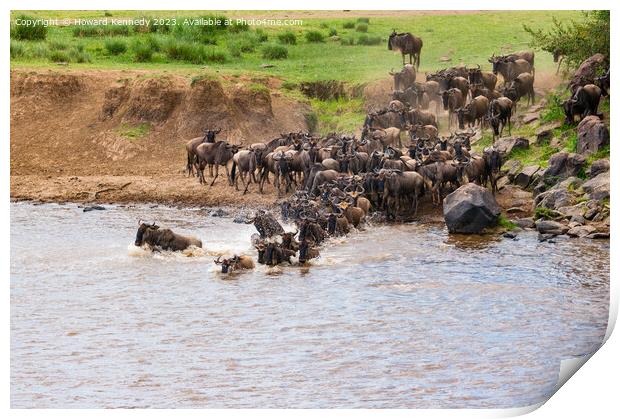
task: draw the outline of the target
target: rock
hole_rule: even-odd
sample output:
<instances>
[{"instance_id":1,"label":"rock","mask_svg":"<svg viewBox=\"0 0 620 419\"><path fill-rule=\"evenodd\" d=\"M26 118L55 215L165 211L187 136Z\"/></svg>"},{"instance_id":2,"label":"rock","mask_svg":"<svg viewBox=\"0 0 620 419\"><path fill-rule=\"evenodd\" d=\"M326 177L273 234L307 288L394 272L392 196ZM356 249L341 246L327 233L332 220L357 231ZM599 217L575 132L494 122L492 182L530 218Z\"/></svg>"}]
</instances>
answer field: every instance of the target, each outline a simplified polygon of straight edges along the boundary
<instances>
[{"instance_id":1,"label":"rock","mask_svg":"<svg viewBox=\"0 0 620 419\"><path fill-rule=\"evenodd\" d=\"M497 190L500 190L510 183L510 179L506 176L503 176L497 180Z\"/></svg>"},{"instance_id":2,"label":"rock","mask_svg":"<svg viewBox=\"0 0 620 419\"><path fill-rule=\"evenodd\" d=\"M582 216L584 212L584 210L583 206L577 205L574 206L569 206L559 207L558 206L557 211L561 213L567 218L571 218L575 216Z\"/></svg>"},{"instance_id":3,"label":"rock","mask_svg":"<svg viewBox=\"0 0 620 419\"><path fill-rule=\"evenodd\" d=\"M105 210L106 208L102 206L98 205L94 205L92 206L84 207L83 210L83 212L89 212L95 210Z\"/></svg>"},{"instance_id":4,"label":"rock","mask_svg":"<svg viewBox=\"0 0 620 419\"><path fill-rule=\"evenodd\" d=\"M584 118L579 124L577 128L578 137L577 144L577 152L587 154L597 152L604 146L609 145L610 139L610 134L606 125L602 122L598 116L590 115Z\"/></svg>"},{"instance_id":5,"label":"rock","mask_svg":"<svg viewBox=\"0 0 620 419\"><path fill-rule=\"evenodd\" d=\"M583 217L588 220L592 220L599 212L599 209L597 208L589 208L583 215Z\"/></svg>"},{"instance_id":6,"label":"rock","mask_svg":"<svg viewBox=\"0 0 620 419\"><path fill-rule=\"evenodd\" d=\"M460 187L445 198L443 202L443 208L444 218L449 231L455 233L477 234L482 232L485 228L495 226L501 210L494 197L489 190L473 183L469 183Z\"/></svg>"},{"instance_id":7,"label":"rock","mask_svg":"<svg viewBox=\"0 0 620 419\"><path fill-rule=\"evenodd\" d=\"M525 212L525 210L523 208L519 207L511 207L506 210L507 215L508 214L511 214L521 212Z\"/></svg>"},{"instance_id":8,"label":"rock","mask_svg":"<svg viewBox=\"0 0 620 419\"><path fill-rule=\"evenodd\" d=\"M544 234L540 233L539 232L538 237L539 242L545 242L554 243L556 242L552 239L557 236L554 234Z\"/></svg>"},{"instance_id":9,"label":"rock","mask_svg":"<svg viewBox=\"0 0 620 419\"><path fill-rule=\"evenodd\" d=\"M572 215L570 221L571 223L575 223L581 225L585 224L586 222L585 218L581 215Z\"/></svg>"},{"instance_id":10,"label":"rock","mask_svg":"<svg viewBox=\"0 0 620 419\"><path fill-rule=\"evenodd\" d=\"M540 170L540 166L536 165L531 165L523 168L514 178L513 183L523 188L527 188L532 181L535 174Z\"/></svg>"},{"instance_id":11,"label":"rock","mask_svg":"<svg viewBox=\"0 0 620 419\"><path fill-rule=\"evenodd\" d=\"M565 207L572 206L575 202L575 198L567 189L561 188L553 189L543 192L536 196L535 201L536 206L556 210L561 207Z\"/></svg>"},{"instance_id":12,"label":"rock","mask_svg":"<svg viewBox=\"0 0 620 419\"><path fill-rule=\"evenodd\" d=\"M213 217L225 217L229 215L228 212L220 208L217 209L212 211L211 211L210 215Z\"/></svg>"},{"instance_id":13,"label":"rock","mask_svg":"<svg viewBox=\"0 0 620 419\"><path fill-rule=\"evenodd\" d=\"M545 175L545 179L557 178L557 180L578 175L586 162L586 158L582 155L574 153L559 152L554 154L549 158L548 165Z\"/></svg>"},{"instance_id":14,"label":"rock","mask_svg":"<svg viewBox=\"0 0 620 419\"><path fill-rule=\"evenodd\" d=\"M546 234L559 235L567 233L569 229L567 226L556 221L540 219L535 222L537 231L542 234Z\"/></svg>"},{"instance_id":15,"label":"rock","mask_svg":"<svg viewBox=\"0 0 620 419\"><path fill-rule=\"evenodd\" d=\"M590 234L585 237L592 239L609 239L610 237L610 233L608 232L597 232Z\"/></svg>"},{"instance_id":16,"label":"rock","mask_svg":"<svg viewBox=\"0 0 620 419\"><path fill-rule=\"evenodd\" d=\"M519 226L519 227L524 229L527 228L535 228L535 224L533 218L529 217L525 218L519 218L512 221Z\"/></svg>"},{"instance_id":17,"label":"rock","mask_svg":"<svg viewBox=\"0 0 620 419\"><path fill-rule=\"evenodd\" d=\"M505 232L502 236L505 238L515 239L518 236L514 233L510 232Z\"/></svg>"},{"instance_id":18,"label":"rock","mask_svg":"<svg viewBox=\"0 0 620 419\"><path fill-rule=\"evenodd\" d=\"M574 190L572 191L579 189L582 185L584 181L581 179L574 176L572 176L555 185L552 189L561 189Z\"/></svg>"},{"instance_id":19,"label":"rock","mask_svg":"<svg viewBox=\"0 0 620 419\"><path fill-rule=\"evenodd\" d=\"M510 182L511 181L512 181L517 174L518 174L522 167L522 165L520 161L516 160L508 160L503 164L501 168L501 172L506 174Z\"/></svg>"},{"instance_id":20,"label":"rock","mask_svg":"<svg viewBox=\"0 0 620 419\"><path fill-rule=\"evenodd\" d=\"M540 113L538 110L537 112L533 112L524 114L522 118L523 125L524 124L529 124L533 122L538 120L540 117Z\"/></svg>"},{"instance_id":21,"label":"rock","mask_svg":"<svg viewBox=\"0 0 620 419\"><path fill-rule=\"evenodd\" d=\"M272 68L275 66L272 64L264 63L259 66L262 68Z\"/></svg>"},{"instance_id":22,"label":"rock","mask_svg":"<svg viewBox=\"0 0 620 419\"><path fill-rule=\"evenodd\" d=\"M443 56L439 58L439 62L448 62L452 61L452 58L447 56Z\"/></svg>"},{"instance_id":23,"label":"rock","mask_svg":"<svg viewBox=\"0 0 620 419\"><path fill-rule=\"evenodd\" d=\"M593 226L585 225L581 225L572 228L568 230L566 234L572 237L585 237L592 233L596 230Z\"/></svg>"},{"instance_id":24,"label":"rock","mask_svg":"<svg viewBox=\"0 0 620 419\"><path fill-rule=\"evenodd\" d=\"M503 159L507 155L513 150L521 149L525 149L529 148L529 140L523 137L518 137L512 136L510 137L504 137L499 139L495 142L494 146L500 153Z\"/></svg>"},{"instance_id":25,"label":"rock","mask_svg":"<svg viewBox=\"0 0 620 419\"><path fill-rule=\"evenodd\" d=\"M589 177L593 178L602 173L606 172L610 170L610 161L607 159L600 159L593 162L590 168L590 172Z\"/></svg>"},{"instance_id":26,"label":"rock","mask_svg":"<svg viewBox=\"0 0 620 419\"><path fill-rule=\"evenodd\" d=\"M536 144L539 145L543 144L548 141L553 137L553 131L561 126L561 122L555 122L547 124L540 127L536 132Z\"/></svg>"},{"instance_id":27,"label":"rock","mask_svg":"<svg viewBox=\"0 0 620 419\"><path fill-rule=\"evenodd\" d=\"M610 176L609 171L599 174L595 177L583 183L582 187L584 191L590 199L601 200L609 198L610 194Z\"/></svg>"}]
</instances>

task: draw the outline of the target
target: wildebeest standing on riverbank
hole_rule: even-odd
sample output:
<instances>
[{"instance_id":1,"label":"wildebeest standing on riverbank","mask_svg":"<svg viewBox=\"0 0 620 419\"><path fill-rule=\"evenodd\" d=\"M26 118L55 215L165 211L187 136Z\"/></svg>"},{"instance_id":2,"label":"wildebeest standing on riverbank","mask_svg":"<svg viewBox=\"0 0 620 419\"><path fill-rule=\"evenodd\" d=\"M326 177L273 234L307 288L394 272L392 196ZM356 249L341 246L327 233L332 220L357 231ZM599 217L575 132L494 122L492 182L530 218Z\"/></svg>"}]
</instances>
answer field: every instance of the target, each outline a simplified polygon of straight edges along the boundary
<instances>
[{"instance_id":1,"label":"wildebeest standing on riverbank","mask_svg":"<svg viewBox=\"0 0 620 419\"><path fill-rule=\"evenodd\" d=\"M415 36L408 32L406 33L398 33L394 30L389 37L388 42L388 50L398 50L402 53L403 65L405 65L405 55L409 54L410 64L414 64L417 70L419 70L421 50L423 46L423 42L422 39Z\"/></svg>"}]
</instances>

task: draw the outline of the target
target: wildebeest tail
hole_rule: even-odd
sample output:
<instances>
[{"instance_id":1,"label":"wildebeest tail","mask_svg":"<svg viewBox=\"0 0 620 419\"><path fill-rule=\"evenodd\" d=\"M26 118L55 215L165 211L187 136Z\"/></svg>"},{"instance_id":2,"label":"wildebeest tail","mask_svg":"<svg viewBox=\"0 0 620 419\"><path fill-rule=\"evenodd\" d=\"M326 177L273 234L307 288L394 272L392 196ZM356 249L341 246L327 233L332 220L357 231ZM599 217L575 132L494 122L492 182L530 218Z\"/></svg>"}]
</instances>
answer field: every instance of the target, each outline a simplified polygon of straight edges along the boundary
<instances>
[{"instance_id":1,"label":"wildebeest tail","mask_svg":"<svg viewBox=\"0 0 620 419\"><path fill-rule=\"evenodd\" d=\"M235 181L236 171L237 163L233 160L233 162L231 172L231 179L233 183ZM242 179L243 181L243 178Z\"/></svg>"}]
</instances>

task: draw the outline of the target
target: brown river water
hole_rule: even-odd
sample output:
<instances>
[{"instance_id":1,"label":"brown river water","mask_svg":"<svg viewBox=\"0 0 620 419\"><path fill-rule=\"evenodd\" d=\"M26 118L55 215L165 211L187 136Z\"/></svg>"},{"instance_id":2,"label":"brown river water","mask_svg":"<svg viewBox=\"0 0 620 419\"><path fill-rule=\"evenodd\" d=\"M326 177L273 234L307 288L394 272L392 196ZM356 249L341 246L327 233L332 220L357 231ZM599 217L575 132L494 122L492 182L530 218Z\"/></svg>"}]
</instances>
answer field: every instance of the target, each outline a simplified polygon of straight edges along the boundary
<instances>
[{"instance_id":1,"label":"brown river water","mask_svg":"<svg viewBox=\"0 0 620 419\"><path fill-rule=\"evenodd\" d=\"M218 273L213 261L216 254L254 254L249 239L254 227L207 215L208 210L109 206L106 211L83 212L77 205L11 203L11 408L221 408L226 407L297 408L505 408L526 406L546 400L556 384L561 360L597 350L606 332L609 300L609 242L571 239L539 243L534 232L521 232L516 241L497 237L450 236L442 225L373 225L344 239L331 240L322 251L322 257L307 268L259 266L255 271L229 276ZM133 246L138 218L156 220L160 225L202 238L205 249L188 253L155 253Z\"/></svg>"}]
</instances>

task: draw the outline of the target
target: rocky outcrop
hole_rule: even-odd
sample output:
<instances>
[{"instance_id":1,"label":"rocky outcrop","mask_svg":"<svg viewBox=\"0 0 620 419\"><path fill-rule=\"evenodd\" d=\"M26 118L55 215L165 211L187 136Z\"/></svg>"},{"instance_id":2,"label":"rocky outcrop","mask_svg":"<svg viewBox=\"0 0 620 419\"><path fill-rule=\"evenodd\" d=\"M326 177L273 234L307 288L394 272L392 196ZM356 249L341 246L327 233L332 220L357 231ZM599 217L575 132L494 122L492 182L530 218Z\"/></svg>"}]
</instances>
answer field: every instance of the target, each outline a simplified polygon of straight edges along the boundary
<instances>
[{"instance_id":1,"label":"rocky outcrop","mask_svg":"<svg viewBox=\"0 0 620 419\"><path fill-rule=\"evenodd\" d=\"M577 152L583 154L595 153L605 146L609 145L610 139L610 134L606 125L602 122L598 116L589 115L580 122L577 128L578 137L577 146Z\"/></svg>"},{"instance_id":2,"label":"rocky outcrop","mask_svg":"<svg viewBox=\"0 0 620 419\"><path fill-rule=\"evenodd\" d=\"M525 138L521 137L511 136L513 137L506 137L498 139L493 146L499 151L503 158L509 154L510 154L512 150L523 149L529 148L529 140Z\"/></svg>"},{"instance_id":3,"label":"rocky outcrop","mask_svg":"<svg viewBox=\"0 0 620 419\"><path fill-rule=\"evenodd\" d=\"M582 187L584 191L590 199L601 200L609 198L610 194L610 182L609 171L602 173L584 183Z\"/></svg>"},{"instance_id":4,"label":"rocky outcrop","mask_svg":"<svg viewBox=\"0 0 620 419\"><path fill-rule=\"evenodd\" d=\"M593 178L602 173L606 172L610 170L610 161L607 159L600 159L595 161L591 164L591 166L589 171L589 175L592 179Z\"/></svg>"},{"instance_id":5,"label":"rocky outcrop","mask_svg":"<svg viewBox=\"0 0 620 419\"><path fill-rule=\"evenodd\" d=\"M486 228L496 226L501 210L494 197L489 190L473 183L468 183L450 194L443 200L443 211L446 224L450 233L480 234Z\"/></svg>"},{"instance_id":6,"label":"rocky outcrop","mask_svg":"<svg viewBox=\"0 0 620 419\"><path fill-rule=\"evenodd\" d=\"M569 227L559 222L550 220L538 219L535 224L537 231L542 234L546 234L557 235L565 234L569 231Z\"/></svg>"},{"instance_id":7,"label":"rocky outcrop","mask_svg":"<svg viewBox=\"0 0 620 419\"><path fill-rule=\"evenodd\" d=\"M540 166L536 165L531 165L523 168L514 178L514 184L523 188L527 188L535 179L536 174L541 170Z\"/></svg>"},{"instance_id":8,"label":"rocky outcrop","mask_svg":"<svg viewBox=\"0 0 620 419\"><path fill-rule=\"evenodd\" d=\"M582 155L574 153L563 152L559 152L554 154L549 158L548 167L545 173L545 178L554 178L561 179L578 175L586 163L586 158Z\"/></svg>"}]
</instances>

